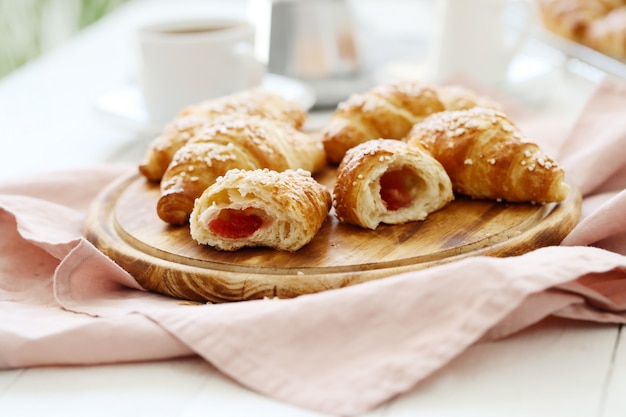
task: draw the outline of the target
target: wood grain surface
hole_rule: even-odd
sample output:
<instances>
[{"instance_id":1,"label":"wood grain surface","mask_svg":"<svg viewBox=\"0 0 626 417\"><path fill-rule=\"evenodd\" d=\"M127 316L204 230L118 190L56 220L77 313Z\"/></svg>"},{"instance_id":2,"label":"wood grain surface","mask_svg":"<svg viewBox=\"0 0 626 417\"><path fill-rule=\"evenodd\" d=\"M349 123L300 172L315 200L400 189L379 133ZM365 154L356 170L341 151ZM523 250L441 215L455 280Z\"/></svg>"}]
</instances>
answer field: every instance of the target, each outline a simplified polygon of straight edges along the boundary
<instances>
[{"instance_id":1,"label":"wood grain surface","mask_svg":"<svg viewBox=\"0 0 626 417\"><path fill-rule=\"evenodd\" d=\"M86 236L99 249L131 274L146 289L181 299L202 302L240 301L270 297L288 298L352 285L409 271L417 270L471 256L485 255L502 257L518 255L540 247L558 244L576 224L580 216L581 194L575 187L564 202L550 205L512 204L473 200L459 196L440 211L433 213L424 221L398 225L381 225L375 230L367 230L338 222L331 211L324 225L311 243L294 253L282 252L267 248L247 248L234 252L222 252L198 244L191 239L188 226L172 227L160 220L156 213L156 202L160 194L159 186L136 174L127 174L108 186L93 202L85 227ZM335 170L329 168L316 178L331 188L335 177Z\"/></svg>"}]
</instances>

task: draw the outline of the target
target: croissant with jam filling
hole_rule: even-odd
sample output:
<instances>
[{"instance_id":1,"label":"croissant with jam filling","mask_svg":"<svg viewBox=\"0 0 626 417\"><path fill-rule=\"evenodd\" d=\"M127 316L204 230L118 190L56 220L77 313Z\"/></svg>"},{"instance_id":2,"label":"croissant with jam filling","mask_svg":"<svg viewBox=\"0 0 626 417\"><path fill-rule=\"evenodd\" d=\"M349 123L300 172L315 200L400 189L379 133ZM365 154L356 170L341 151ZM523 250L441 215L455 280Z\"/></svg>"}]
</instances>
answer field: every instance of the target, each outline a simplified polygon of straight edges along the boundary
<instances>
[{"instance_id":1,"label":"croissant with jam filling","mask_svg":"<svg viewBox=\"0 0 626 417\"><path fill-rule=\"evenodd\" d=\"M193 138L176 152L161 181L161 195L157 203L157 214L163 221L175 225L186 224L193 209L194 200L220 176L235 168L252 170L262 168L267 168L277 171L300 168L315 173L326 165L324 150L320 140L283 123L255 116L244 117L237 115L222 117L207 125Z\"/></svg>"},{"instance_id":2,"label":"croissant with jam filling","mask_svg":"<svg viewBox=\"0 0 626 417\"><path fill-rule=\"evenodd\" d=\"M564 172L557 162L542 151L537 144L530 142L520 130L504 113L491 109L477 107L468 110L450 111L435 114L415 125L407 137L407 142L411 145L424 148L443 165L451 180L455 191L479 199L505 200L511 202L528 202L545 203L563 201L566 197L570 187L564 181Z\"/></svg>"},{"instance_id":3,"label":"croissant with jam filling","mask_svg":"<svg viewBox=\"0 0 626 417\"><path fill-rule=\"evenodd\" d=\"M364 228L375 229L380 223L398 224L425 219L429 214L441 208L454 198L450 179L441 165L425 151L417 147L410 146L405 142L393 139L379 139L365 142L348 151L338 168L337 179L333 192L335 213L340 221L357 225Z\"/></svg>"},{"instance_id":4,"label":"croissant with jam filling","mask_svg":"<svg viewBox=\"0 0 626 417\"><path fill-rule=\"evenodd\" d=\"M331 196L328 189L314 180L309 172L302 170L289 170L278 172L265 169L261 170L242 170L236 169L228 172L205 191L195 204L190 220L191 237L200 244L208 245L220 250L234 251L244 247L269 247L279 250L293 252L301 248L312 240L327 218L331 205Z\"/></svg>"},{"instance_id":5,"label":"croissant with jam filling","mask_svg":"<svg viewBox=\"0 0 626 417\"><path fill-rule=\"evenodd\" d=\"M307 113L300 105L277 94L257 89L253 89L210 100L184 108L177 116L149 146L143 160L139 165L139 172L148 179L156 182L160 181L177 150L203 130L205 125L213 123L214 119L226 115L245 115L256 116L281 121L290 125L297 129L301 129L307 117Z\"/></svg>"}]
</instances>

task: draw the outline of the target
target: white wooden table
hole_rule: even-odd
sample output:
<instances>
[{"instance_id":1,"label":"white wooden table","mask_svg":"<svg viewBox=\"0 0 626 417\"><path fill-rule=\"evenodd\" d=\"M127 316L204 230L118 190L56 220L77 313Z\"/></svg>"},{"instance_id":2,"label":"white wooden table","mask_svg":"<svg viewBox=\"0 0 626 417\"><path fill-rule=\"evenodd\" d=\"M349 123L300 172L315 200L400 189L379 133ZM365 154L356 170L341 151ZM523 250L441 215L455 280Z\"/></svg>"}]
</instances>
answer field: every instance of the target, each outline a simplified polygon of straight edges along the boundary
<instances>
[{"instance_id":1,"label":"white wooden table","mask_svg":"<svg viewBox=\"0 0 626 417\"><path fill-rule=\"evenodd\" d=\"M133 74L133 52L129 39L133 27L143 19L196 9L202 13L245 14L245 2L217 2L205 0L198 2L171 2L139 1L126 6L86 31L70 43L0 81L0 181L52 170L89 166L98 163L134 163L139 159L151 137L102 120L94 111L93 104L97 97L128 82ZM618 326L550 319L505 340L476 345L411 391L367 414L371 416L526 416L611 417L626 416L626 338ZM218 372L208 363L195 356L171 361L77 367L49 367L0 371L0 416L190 416L201 415L230 416L314 416L320 414L269 399L246 389ZM427 2L379 2L359 1L361 25L373 23L367 30L371 36L395 36L401 38L396 44L400 48L414 33L405 24L428 22L428 16L418 13ZM557 70L554 76L549 74L551 95L540 98L541 110L556 117L571 118L582 105L590 89L589 82ZM372 17L392 14L401 10L391 33L376 32L386 26ZM387 47L379 58L398 58L404 51ZM534 68L538 65L532 60L522 64Z\"/></svg>"}]
</instances>

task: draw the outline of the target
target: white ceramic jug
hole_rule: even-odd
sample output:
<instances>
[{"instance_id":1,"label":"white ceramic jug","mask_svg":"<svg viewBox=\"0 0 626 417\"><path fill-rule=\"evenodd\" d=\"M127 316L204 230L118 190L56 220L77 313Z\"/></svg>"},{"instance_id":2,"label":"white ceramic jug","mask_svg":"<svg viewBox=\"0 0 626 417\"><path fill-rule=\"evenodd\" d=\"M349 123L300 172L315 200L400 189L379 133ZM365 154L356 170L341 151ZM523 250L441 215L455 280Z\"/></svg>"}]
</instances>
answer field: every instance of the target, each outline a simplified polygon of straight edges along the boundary
<instances>
[{"instance_id":1,"label":"white ceramic jug","mask_svg":"<svg viewBox=\"0 0 626 417\"><path fill-rule=\"evenodd\" d=\"M456 74L462 74L492 86L503 86L506 82L508 69L515 55L520 49L526 39L531 17L530 4L528 0L436 0L434 11L435 15L430 60L430 70L432 77L437 81L442 81Z\"/></svg>"}]
</instances>

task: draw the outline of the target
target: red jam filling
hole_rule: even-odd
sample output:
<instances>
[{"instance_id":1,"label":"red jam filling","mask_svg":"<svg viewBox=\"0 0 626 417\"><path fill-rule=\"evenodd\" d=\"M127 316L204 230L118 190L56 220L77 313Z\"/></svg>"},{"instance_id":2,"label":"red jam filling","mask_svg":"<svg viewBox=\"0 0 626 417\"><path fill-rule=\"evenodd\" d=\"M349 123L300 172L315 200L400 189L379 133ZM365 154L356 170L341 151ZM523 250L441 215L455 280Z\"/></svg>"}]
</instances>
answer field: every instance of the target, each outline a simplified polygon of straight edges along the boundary
<instances>
[{"instance_id":1,"label":"red jam filling","mask_svg":"<svg viewBox=\"0 0 626 417\"><path fill-rule=\"evenodd\" d=\"M208 227L210 231L223 238L234 239L240 239L249 237L262 226L263 222L262 214L261 210L250 207L245 209L222 209L217 216L209 222Z\"/></svg>"},{"instance_id":2,"label":"red jam filling","mask_svg":"<svg viewBox=\"0 0 626 417\"><path fill-rule=\"evenodd\" d=\"M380 179L380 196L386 207L390 211L398 210L411 204L413 197L411 193L411 180L414 176L414 172L407 168L390 169L382 175Z\"/></svg>"}]
</instances>

